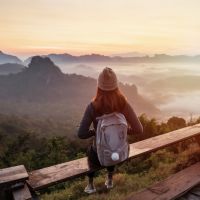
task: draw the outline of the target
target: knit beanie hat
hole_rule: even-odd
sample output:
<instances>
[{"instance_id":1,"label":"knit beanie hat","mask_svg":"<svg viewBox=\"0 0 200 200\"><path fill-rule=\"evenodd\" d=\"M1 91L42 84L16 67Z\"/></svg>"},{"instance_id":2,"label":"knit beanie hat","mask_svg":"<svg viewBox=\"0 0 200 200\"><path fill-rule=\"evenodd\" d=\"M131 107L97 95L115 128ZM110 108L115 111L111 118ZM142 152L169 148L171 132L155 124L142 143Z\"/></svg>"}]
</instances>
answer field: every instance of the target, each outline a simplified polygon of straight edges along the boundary
<instances>
[{"instance_id":1,"label":"knit beanie hat","mask_svg":"<svg viewBox=\"0 0 200 200\"><path fill-rule=\"evenodd\" d=\"M104 68L102 72L99 74L98 81L97 83L99 88L102 90L106 91L110 91L115 90L118 86L118 82L117 77L114 71L110 68L106 67L107 68Z\"/></svg>"}]
</instances>

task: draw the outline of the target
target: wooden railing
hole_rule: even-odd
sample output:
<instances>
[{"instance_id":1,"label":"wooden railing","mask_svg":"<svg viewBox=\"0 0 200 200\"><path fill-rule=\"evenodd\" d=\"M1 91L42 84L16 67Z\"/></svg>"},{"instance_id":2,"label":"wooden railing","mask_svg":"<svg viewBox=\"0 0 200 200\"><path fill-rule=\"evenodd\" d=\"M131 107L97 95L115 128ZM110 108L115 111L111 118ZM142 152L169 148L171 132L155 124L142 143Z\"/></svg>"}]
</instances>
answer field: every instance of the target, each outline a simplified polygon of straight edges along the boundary
<instances>
[{"instance_id":1,"label":"wooden railing","mask_svg":"<svg viewBox=\"0 0 200 200\"><path fill-rule=\"evenodd\" d=\"M79 159L75 160L52 166L40 169L27 173L24 166L19 166L3 169L0 170L0 188L10 187L13 192L13 196L15 200L27 199L31 199L31 195L30 191L35 191L43 189L55 184L66 181L70 179L84 175L91 171L89 168L86 157ZM194 137L200 142L200 123L195 125L191 126L157 136L138 142L130 144L130 149L129 160L145 154L158 150L171 145ZM100 170L98 169L91 169L94 170Z\"/></svg>"},{"instance_id":2,"label":"wooden railing","mask_svg":"<svg viewBox=\"0 0 200 200\"><path fill-rule=\"evenodd\" d=\"M166 179L162 181L156 183L143 190L136 193L130 194L126 197L126 200L174 200L180 197L186 193L195 186L199 184L200 184L200 162L198 162L194 164L172 175ZM195 200L200 199L200 190L196 191L193 191L191 196L186 198L180 198L183 200Z\"/></svg>"}]
</instances>

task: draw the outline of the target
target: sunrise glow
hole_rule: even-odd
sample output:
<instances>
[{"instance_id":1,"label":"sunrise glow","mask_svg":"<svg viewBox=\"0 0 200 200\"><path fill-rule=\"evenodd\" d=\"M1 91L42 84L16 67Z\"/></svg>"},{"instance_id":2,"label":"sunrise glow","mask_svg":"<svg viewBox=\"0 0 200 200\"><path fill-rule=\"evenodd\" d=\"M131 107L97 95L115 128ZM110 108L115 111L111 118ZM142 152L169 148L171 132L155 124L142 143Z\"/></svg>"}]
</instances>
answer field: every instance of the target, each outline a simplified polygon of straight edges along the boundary
<instances>
[{"instance_id":1,"label":"sunrise glow","mask_svg":"<svg viewBox=\"0 0 200 200\"><path fill-rule=\"evenodd\" d=\"M138 52L150 54L155 53L182 54L188 54L192 55L200 53L200 14L199 10L200 6L200 1L196 0L168 0L170 1L156 0L149 1L145 0L103 0L99 1L95 0L37 0L32 1L28 0L0 0L0 44L1 50L19 55L54 53L63 53L65 52L73 54L99 53L109 55L117 53Z\"/></svg>"}]
</instances>

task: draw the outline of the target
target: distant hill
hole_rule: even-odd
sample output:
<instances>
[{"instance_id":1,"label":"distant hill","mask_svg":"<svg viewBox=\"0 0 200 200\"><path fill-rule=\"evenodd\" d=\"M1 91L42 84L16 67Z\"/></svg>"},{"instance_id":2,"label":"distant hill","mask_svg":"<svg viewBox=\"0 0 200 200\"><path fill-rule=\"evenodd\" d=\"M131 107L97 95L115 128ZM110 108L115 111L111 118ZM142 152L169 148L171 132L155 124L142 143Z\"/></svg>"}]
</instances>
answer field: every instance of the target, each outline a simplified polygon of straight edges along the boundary
<instances>
[{"instance_id":1,"label":"distant hill","mask_svg":"<svg viewBox=\"0 0 200 200\"><path fill-rule=\"evenodd\" d=\"M59 64L76 63L86 63L95 62L114 63L112 62L121 63L160 63L173 62L171 63L178 62L200 62L200 55L194 56L181 55L177 55L173 56L164 54L156 54L153 56L147 56L149 55L141 56L141 55L133 57L113 56L113 57L96 54L85 55L79 56L75 56L68 54L50 54L46 55L42 55L42 57L48 57L55 63L59 65ZM31 60L31 57L25 60L25 64L29 64Z\"/></svg>"},{"instance_id":2,"label":"distant hill","mask_svg":"<svg viewBox=\"0 0 200 200\"><path fill-rule=\"evenodd\" d=\"M74 63L79 63L96 62L108 62L112 61L112 59L111 57L97 54L85 55L79 56L75 56L68 54L64 53L66 54L51 54L41 56L43 57L49 57L53 62L57 64ZM24 61L27 64L29 64L31 60L32 57L30 57Z\"/></svg>"},{"instance_id":3,"label":"distant hill","mask_svg":"<svg viewBox=\"0 0 200 200\"><path fill-rule=\"evenodd\" d=\"M59 68L48 58L44 58L37 56L32 58L32 60L28 68L19 73L5 76L0 76L0 109L2 113L28 114L29 115L40 116L58 118L68 119L72 120L80 116L91 99L95 95L96 89L96 81L95 79L74 74L63 74ZM138 94L137 89L135 85L128 85L120 84L121 89L127 97L130 102L138 113L146 113L151 116L159 113L160 112L155 106Z\"/></svg>"},{"instance_id":4,"label":"distant hill","mask_svg":"<svg viewBox=\"0 0 200 200\"><path fill-rule=\"evenodd\" d=\"M24 65L13 63L8 63L4 64L0 64L0 75L6 75L11 73L15 74L13 73L17 73L23 70L25 67Z\"/></svg>"},{"instance_id":5,"label":"distant hill","mask_svg":"<svg viewBox=\"0 0 200 200\"><path fill-rule=\"evenodd\" d=\"M1 51L0 52L0 64L11 63L12 63L22 64L22 61L17 57L12 55L6 54Z\"/></svg>"}]
</instances>

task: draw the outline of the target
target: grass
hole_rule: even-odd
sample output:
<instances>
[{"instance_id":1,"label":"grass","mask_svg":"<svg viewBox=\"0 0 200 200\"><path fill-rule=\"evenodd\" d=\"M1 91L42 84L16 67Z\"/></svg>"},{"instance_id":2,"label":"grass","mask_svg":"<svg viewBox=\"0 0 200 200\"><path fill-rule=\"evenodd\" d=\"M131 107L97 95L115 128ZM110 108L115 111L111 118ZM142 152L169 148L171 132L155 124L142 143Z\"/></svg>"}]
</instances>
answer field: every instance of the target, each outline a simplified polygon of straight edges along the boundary
<instances>
[{"instance_id":1,"label":"grass","mask_svg":"<svg viewBox=\"0 0 200 200\"><path fill-rule=\"evenodd\" d=\"M104 185L106 173L105 170L97 174L99 175L95 178L95 185L97 189L97 193L90 195L85 194L83 191L87 183L87 178L82 178L76 179L63 185L62 189L58 189L49 193L47 192L41 195L41 200L78 200L76 199L85 200L122 200L128 195L149 186L154 183L158 181L162 180L171 175L195 163L196 162L200 161L200 149L197 143L192 143L186 149L182 150L179 148L180 153L175 153L166 149L160 150L156 152L151 154L148 158L141 160L140 158L127 162L120 166L116 169L116 173L114 177L114 188L111 190L107 190Z\"/></svg>"}]
</instances>

